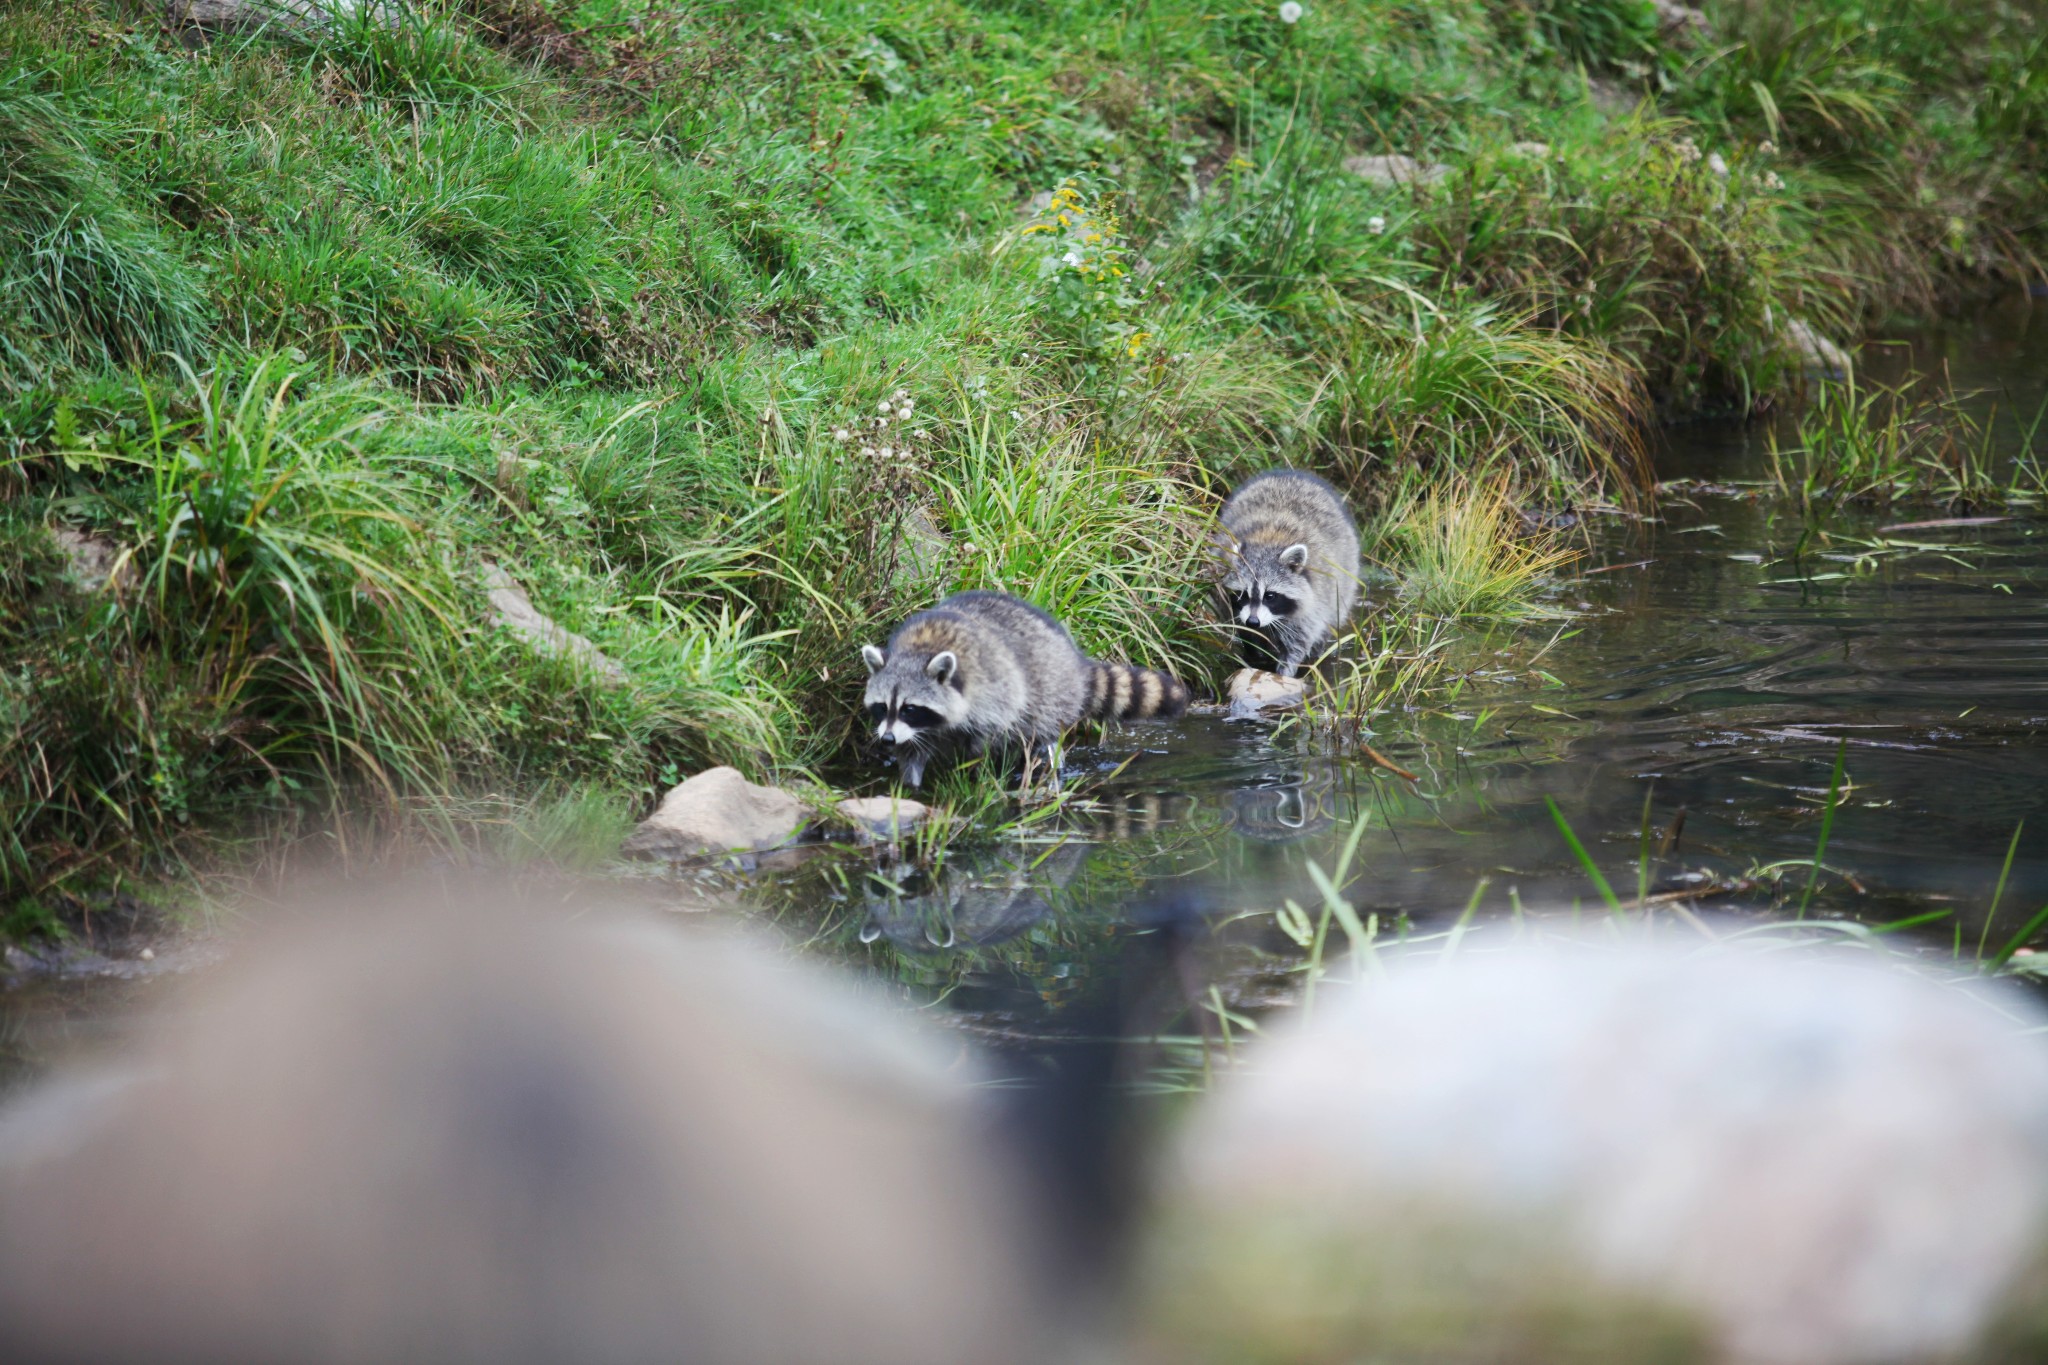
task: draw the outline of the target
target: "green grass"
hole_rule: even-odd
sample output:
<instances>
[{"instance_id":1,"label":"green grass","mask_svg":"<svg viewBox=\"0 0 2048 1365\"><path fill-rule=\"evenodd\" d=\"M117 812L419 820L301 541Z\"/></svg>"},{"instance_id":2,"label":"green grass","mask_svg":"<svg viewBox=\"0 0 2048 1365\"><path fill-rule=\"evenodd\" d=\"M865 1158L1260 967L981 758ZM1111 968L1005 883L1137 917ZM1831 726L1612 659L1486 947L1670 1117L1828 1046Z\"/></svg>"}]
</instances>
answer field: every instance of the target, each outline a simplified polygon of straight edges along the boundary
<instances>
[{"instance_id":1,"label":"green grass","mask_svg":"<svg viewBox=\"0 0 2048 1365\"><path fill-rule=\"evenodd\" d=\"M1761 4L1712 5L1719 41L1676 46L1638 0L1440 0L1316 6L1290 27L1264 2L698 6L643 0L468 0L182 47L141 0L30 1L0 14L0 681L1 897L52 899L253 839L327 837L353 823L492 850L567 847L705 761L798 778L847 760L857 647L947 589L1002 585L1060 612L1086 648L1214 681L1224 668L1200 609L1201 540L1215 500L1249 469L1300 462L1347 481L1411 593L1337 709L1358 716L1429 671L1435 614L1516 618L1550 565L1502 509L1636 495L1643 424L1661 412L1742 408L1794 386L1776 323L1797 316L1841 337L1888 308L1926 305L2037 267L2048 112L2038 19L2000 4L1825 0L1789 23ZM482 601L485 564L512 572L542 610L619 661L627 682L610 687L497 629ZM128 558L113 591L67 587L50 527L104 535ZM1433 185L1372 184L1346 158L1390 151L1450 167Z\"/></svg>"}]
</instances>

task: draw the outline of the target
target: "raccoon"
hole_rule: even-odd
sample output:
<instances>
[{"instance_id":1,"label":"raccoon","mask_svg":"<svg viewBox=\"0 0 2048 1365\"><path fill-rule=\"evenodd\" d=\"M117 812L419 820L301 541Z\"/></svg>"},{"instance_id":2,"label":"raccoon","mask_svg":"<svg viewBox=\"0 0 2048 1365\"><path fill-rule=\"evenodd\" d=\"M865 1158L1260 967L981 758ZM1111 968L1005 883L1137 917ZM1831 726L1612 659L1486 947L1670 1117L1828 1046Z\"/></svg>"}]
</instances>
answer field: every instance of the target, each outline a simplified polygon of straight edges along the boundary
<instances>
[{"instance_id":1,"label":"raccoon","mask_svg":"<svg viewBox=\"0 0 2048 1365\"><path fill-rule=\"evenodd\" d=\"M1266 668L1288 677L1327 652L1351 615L1358 596L1360 566L1357 530L1343 496L1325 480L1304 471L1282 468L1257 475L1238 487L1221 509L1221 605L1237 635L1241 657L1248 666Z\"/></svg>"},{"instance_id":2,"label":"raccoon","mask_svg":"<svg viewBox=\"0 0 2048 1365\"><path fill-rule=\"evenodd\" d=\"M904 621L883 649L868 644L861 650L870 674L863 704L878 740L894 749L906 781L916 788L930 760L941 753L982 753L1013 745L1023 746L1027 757L1046 751L1063 732L1084 718L1126 719L1175 718L1184 713L1189 695L1185 684L1164 673L1086 657L1055 618L1010 594L992 590L959 593Z\"/></svg>"}]
</instances>

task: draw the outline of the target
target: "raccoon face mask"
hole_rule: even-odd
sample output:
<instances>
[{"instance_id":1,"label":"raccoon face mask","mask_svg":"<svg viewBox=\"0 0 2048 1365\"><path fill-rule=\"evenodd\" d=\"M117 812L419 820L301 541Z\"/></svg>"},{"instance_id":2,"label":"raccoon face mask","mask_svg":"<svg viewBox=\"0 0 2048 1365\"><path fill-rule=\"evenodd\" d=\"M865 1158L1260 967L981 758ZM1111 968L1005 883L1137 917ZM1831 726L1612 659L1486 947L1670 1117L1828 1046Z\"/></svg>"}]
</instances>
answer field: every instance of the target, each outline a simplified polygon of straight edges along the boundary
<instances>
[{"instance_id":1,"label":"raccoon face mask","mask_svg":"<svg viewBox=\"0 0 2048 1365\"><path fill-rule=\"evenodd\" d=\"M1243 546L1229 560L1229 569L1222 584L1235 623L1264 631L1298 614L1310 588L1305 577L1308 555L1307 545L1298 543L1277 551L1257 545Z\"/></svg>"}]
</instances>

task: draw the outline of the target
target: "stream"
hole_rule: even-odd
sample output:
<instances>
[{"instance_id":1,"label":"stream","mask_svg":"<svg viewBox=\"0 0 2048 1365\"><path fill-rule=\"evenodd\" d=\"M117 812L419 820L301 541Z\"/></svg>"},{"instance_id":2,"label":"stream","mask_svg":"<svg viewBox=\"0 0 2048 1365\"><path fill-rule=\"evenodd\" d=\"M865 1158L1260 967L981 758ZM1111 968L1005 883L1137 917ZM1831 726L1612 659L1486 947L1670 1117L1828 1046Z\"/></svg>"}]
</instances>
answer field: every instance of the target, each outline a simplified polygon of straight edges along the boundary
<instances>
[{"instance_id":1,"label":"stream","mask_svg":"<svg viewBox=\"0 0 2048 1365\"><path fill-rule=\"evenodd\" d=\"M1598 895L1545 804L1549 797L1621 896L1692 890L1727 917L1788 917L1802 897L1823 823L1831 828L1807 916L1883 927L1910 920L1916 939L1972 956L1981 938L1996 946L2048 903L2048 522L2037 508L1985 525L1886 530L1951 514L1921 505L1828 510L1816 539L1795 509L1761 491L1772 425L1696 422L1664 429L1655 458L1664 488L1649 517L1588 517L1582 571L1559 586L1561 618L1457 645L1455 696L1372 717L1365 741L1415 780L1307 728L1194 717L1175 725L1134 727L1069 750L1067 779L1087 800L1008 835L959 838L936 869L850 849L767 859L756 872L686 877L689 899L745 900L812 948L947 1009L961 1026L1001 1046L1071 1034L1080 1008L1117 982L1134 926L1189 912L1230 927L1232 952L1203 958L1220 1007L1251 1010L1287 997L1301 952L1272 913L1292 901L1312 911L1355 837L1345 894L1372 932L1394 938L1533 908L1599 905ZM2048 399L2048 305L2013 299L1966 320L1873 342L1862 363L1876 377L1941 371L1996 423L2007 459L2017 456L2022 426ZM0 1087L112 1032L149 988L126 971L55 979L27 974L0 996ZM1660 846L1683 811L1681 831L1638 883L1644 827ZM1838 754L1844 782L1830 823L1828 792ZM1995 924L1985 921L2011 849Z\"/></svg>"}]
</instances>

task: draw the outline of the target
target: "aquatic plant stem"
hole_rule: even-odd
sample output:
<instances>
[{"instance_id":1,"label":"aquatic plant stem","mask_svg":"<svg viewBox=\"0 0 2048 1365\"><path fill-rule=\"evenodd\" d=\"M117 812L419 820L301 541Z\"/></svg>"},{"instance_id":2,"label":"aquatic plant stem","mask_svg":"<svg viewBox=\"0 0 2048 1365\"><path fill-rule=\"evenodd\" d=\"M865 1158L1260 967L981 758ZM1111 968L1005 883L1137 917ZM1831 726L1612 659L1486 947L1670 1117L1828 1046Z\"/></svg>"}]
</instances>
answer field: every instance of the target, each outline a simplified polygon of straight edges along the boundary
<instances>
[{"instance_id":1,"label":"aquatic plant stem","mask_svg":"<svg viewBox=\"0 0 2048 1365\"><path fill-rule=\"evenodd\" d=\"M1806 887L1802 896L1795 919L1804 918L1816 887L1837 807L1846 756L1846 738L1839 743L1821 828Z\"/></svg>"},{"instance_id":2,"label":"aquatic plant stem","mask_svg":"<svg viewBox=\"0 0 2048 1365\"><path fill-rule=\"evenodd\" d=\"M1611 911L1618 915L1622 912L1623 906L1610 884L1598 868L1553 799L1546 795L1545 802L1556 825L1567 844L1585 870Z\"/></svg>"},{"instance_id":3,"label":"aquatic plant stem","mask_svg":"<svg viewBox=\"0 0 2048 1365\"><path fill-rule=\"evenodd\" d=\"M1987 914L1981 930L1976 956L1978 963L1982 963L1984 952L2007 882L2019 839L2024 828L2024 819L2015 826Z\"/></svg>"}]
</instances>

